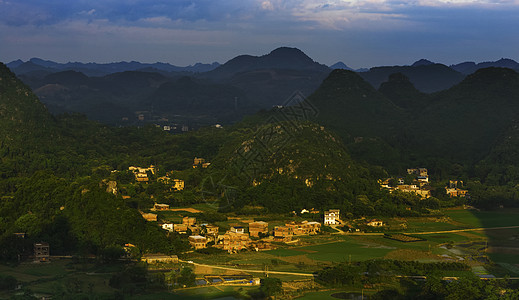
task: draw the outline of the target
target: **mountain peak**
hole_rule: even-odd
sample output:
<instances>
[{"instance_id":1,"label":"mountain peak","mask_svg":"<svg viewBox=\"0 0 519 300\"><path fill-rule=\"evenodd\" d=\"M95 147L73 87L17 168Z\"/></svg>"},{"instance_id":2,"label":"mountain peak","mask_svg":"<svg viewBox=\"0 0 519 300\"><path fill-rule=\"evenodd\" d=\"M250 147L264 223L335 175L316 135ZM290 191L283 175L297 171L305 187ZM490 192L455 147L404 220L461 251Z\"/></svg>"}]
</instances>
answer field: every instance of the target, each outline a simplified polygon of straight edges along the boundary
<instances>
[{"instance_id":1,"label":"mountain peak","mask_svg":"<svg viewBox=\"0 0 519 300\"><path fill-rule=\"evenodd\" d=\"M299 66L304 68L315 64L315 61L313 60L302 51L297 48L284 47L280 47L259 58L263 58L271 64L276 65L290 65Z\"/></svg>"},{"instance_id":2,"label":"mountain peak","mask_svg":"<svg viewBox=\"0 0 519 300\"><path fill-rule=\"evenodd\" d=\"M297 48L287 47L280 47L271 51L269 54L265 55L266 56L282 56L280 57L287 56L300 56L305 57L310 59L304 52Z\"/></svg>"},{"instance_id":3,"label":"mountain peak","mask_svg":"<svg viewBox=\"0 0 519 300\"><path fill-rule=\"evenodd\" d=\"M512 82L517 83L519 80L519 74L515 71L511 69L507 68L495 67L490 67L484 68L478 70L474 73L466 77L462 84L473 84L479 87L491 85L498 83L501 85L510 83Z\"/></svg>"},{"instance_id":4,"label":"mountain peak","mask_svg":"<svg viewBox=\"0 0 519 300\"><path fill-rule=\"evenodd\" d=\"M421 59L412 64L412 67L426 66L436 64L426 59Z\"/></svg>"},{"instance_id":5,"label":"mountain peak","mask_svg":"<svg viewBox=\"0 0 519 300\"><path fill-rule=\"evenodd\" d=\"M344 62L340 61L330 66L330 68L334 70L337 69L353 70L353 69L347 66Z\"/></svg>"},{"instance_id":6,"label":"mountain peak","mask_svg":"<svg viewBox=\"0 0 519 300\"><path fill-rule=\"evenodd\" d=\"M209 76L221 78L224 77L230 77L238 73L260 70L273 69L296 70L310 70L320 72L328 72L329 68L314 61L302 51L296 48L284 47L280 47L263 56L241 55L236 57L228 61L214 70Z\"/></svg>"}]
</instances>

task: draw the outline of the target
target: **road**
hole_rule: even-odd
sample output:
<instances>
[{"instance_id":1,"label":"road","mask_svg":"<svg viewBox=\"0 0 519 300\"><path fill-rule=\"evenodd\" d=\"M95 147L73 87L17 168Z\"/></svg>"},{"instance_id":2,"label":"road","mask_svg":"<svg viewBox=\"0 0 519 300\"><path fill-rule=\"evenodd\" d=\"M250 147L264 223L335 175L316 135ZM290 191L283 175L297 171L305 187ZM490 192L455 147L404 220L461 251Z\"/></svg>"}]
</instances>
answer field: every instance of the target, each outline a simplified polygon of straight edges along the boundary
<instances>
[{"instance_id":1,"label":"road","mask_svg":"<svg viewBox=\"0 0 519 300\"><path fill-rule=\"evenodd\" d=\"M508 229L512 229L519 228L519 226L507 226L505 227L500 227L480 228L461 229L453 230L440 231L430 232L418 232L408 233L414 235L419 234L423 235L424 234L428 234L447 233L454 233L459 232L476 231L493 230Z\"/></svg>"},{"instance_id":2,"label":"road","mask_svg":"<svg viewBox=\"0 0 519 300\"><path fill-rule=\"evenodd\" d=\"M267 273L271 274L288 275L302 276L309 277L314 277L314 275L313 274L305 273L292 272L278 271L273 271L257 270L243 269L227 267L217 266L205 264L195 263L197 262L179 260L179 262L188 263L189 263L196 266L206 267L225 270L237 271L253 273Z\"/></svg>"},{"instance_id":3,"label":"road","mask_svg":"<svg viewBox=\"0 0 519 300\"><path fill-rule=\"evenodd\" d=\"M401 232L402 234L417 235L437 234L446 233L454 233L459 232L478 231L491 230L510 229L514 229L519 228L519 226L507 226L503 227L479 228L460 229L452 230L437 231L423 232ZM383 233L378 233L380 232L372 233L354 233L344 232L342 233L336 233L334 234L356 235L364 236L368 235L381 236L385 234Z\"/></svg>"}]
</instances>

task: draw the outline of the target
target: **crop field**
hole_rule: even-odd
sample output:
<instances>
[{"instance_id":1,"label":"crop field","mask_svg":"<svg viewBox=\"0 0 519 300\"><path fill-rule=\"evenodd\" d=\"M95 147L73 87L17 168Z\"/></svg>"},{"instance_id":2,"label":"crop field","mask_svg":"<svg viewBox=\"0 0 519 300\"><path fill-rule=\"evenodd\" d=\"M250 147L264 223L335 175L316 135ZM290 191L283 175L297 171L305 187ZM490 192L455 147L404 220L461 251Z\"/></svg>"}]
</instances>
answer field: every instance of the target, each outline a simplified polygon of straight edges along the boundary
<instances>
[{"instance_id":1,"label":"crop field","mask_svg":"<svg viewBox=\"0 0 519 300\"><path fill-rule=\"evenodd\" d=\"M63 291L71 290L92 295L105 295L112 294L116 291L107 285L112 273L101 273L105 270L96 269L92 268L92 265L74 264L68 259L56 260L49 263L23 263L15 267L12 267L0 265L0 274L12 276L23 283L24 287L28 287L35 293L43 295L55 295Z\"/></svg>"},{"instance_id":2,"label":"crop field","mask_svg":"<svg viewBox=\"0 0 519 300\"><path fill-rule=\"evenodd\" d=\"M425 239L416 237L403 234L389 234L391 235L386 235L383 237L398 241L403 242L415 242L422 241Z\"/></svg>"},{"instance_id":3,"label":"crop field","mask_svg":"<svg viewBox=\"0 0 519 300\"><path fill-rule=\"evenodd\" d=\"M445 214L449 217L461 227L476 228L484 227L485 228L497 227L512 226L519 226L519 210L513 209L489 211L467 210L458 209L456 210L446 210Z\"/></svg>"},{"instance_id":4,"label":"crop field","mask_svg":"<svg viewBox=\"0 0 519 300\"><path fill-rule=\"evenodd\" d=\"M442 231L460 229L459 227L453 224L445 222L439 222L432 220L428 218L411 218L407 223L408 229L405 231L409 233L420 232L425 232Z\"/></svg>"}]
</instances>

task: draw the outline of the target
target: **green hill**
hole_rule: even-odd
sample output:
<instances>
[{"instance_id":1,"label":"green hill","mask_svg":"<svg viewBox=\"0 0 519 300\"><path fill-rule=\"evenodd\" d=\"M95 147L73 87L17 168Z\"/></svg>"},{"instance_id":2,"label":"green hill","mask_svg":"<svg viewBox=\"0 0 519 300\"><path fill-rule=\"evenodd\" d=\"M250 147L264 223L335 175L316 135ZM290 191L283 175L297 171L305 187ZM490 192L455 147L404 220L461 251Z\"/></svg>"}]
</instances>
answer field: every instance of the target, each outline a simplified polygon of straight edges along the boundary
<instances>
[{"instance_id":1,"label":"green hill","mask_svg":"<svg viewBox=\"0 0 519 300\"><path fill-rule=\"evenodd\" d=\"M390 74L388 81L382 83L378 91L398 106L406 109L422 107L426 104L427 95L423 93L416 89L412 83L410 82L408 77L401 73Z\"/></svg>"},{"instance_id":2,"label":"green hill","mask_svg":"<svg viewBox=\"0 0 519 300\"><path fill-rule=\"evenodd\" d=\"M376 90L356 73L352 71L338 69L333 71L323 82L319 88L308 98L308 101L314 105L318 112L316 119L317 122L337 131L342 137L346 137L350 139L354 137L377 136L381 136L389 134L394 131L394 120L401 118L401 110L393 103Z\"/></svg>"},{"instance_id":3,"label":"green hill","mask_svg":"<svg viewBox=\"0 0 519 300\"><path fill-rule=\"evenodd\" d=\"M505 132L519 112L519 74L512 70L500 68L488 68L479 70L451 89L432 95L428 105L423 109L415 114L412 123L413 133L416 137L415 149L424 149L423 153L448 158L467 163L474 163L486 155L497 141L497 137Z\"/></svg>"},{"instance_id":4,"label":"green hill","mask_svg":"<svg viewBox=\"0 0 519 300\"><path fill-rule=\"evenodd\" d=\"M322 208L332 206L351 207L359 195L372 195L378 193L377 177L386 175L383 170L362 166L351 159L339 137L331 133L321 126L310 122L290 121L276 121L256 125L253 131L249 126L230 133L231 138L222 148L214 161L212 179L220 184L220 187L232 187L231 190L212 191L213 186L203 185L201 189L206 189L213 195L217 194L235 192L230 200L227 195L222 199L223 209L239 210L246 205L261 206L272 212L289 211L306 207L317 207Z\"/></svg>"}]
</instances>

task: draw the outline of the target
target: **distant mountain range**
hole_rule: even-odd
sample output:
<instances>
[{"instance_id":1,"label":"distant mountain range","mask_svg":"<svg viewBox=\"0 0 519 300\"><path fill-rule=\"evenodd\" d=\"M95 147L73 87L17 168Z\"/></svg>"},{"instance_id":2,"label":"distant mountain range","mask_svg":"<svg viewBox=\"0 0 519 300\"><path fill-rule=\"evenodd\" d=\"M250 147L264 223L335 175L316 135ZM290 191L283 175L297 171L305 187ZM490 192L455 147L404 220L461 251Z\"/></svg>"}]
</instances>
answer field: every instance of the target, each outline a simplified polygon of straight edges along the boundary
<instances>
[{"instance_id":1,"label":"distant mountain range","mask_svg":"<svg viewBox=\"0 0 519 300\"><path fill-rule=\"evenodd\" d=\"M282 105L297 90L308 96L318 87L331 70L326 66L314 61L298 49L283 47L262 56L239 56L222 65L213 64L206 72L189 72L185 68L180 71L166 64L158 64L148 65L135 62L106 64L59 64L34 58L28 62L15 61L8 64L24 83L30 86L53 113L78 112L85 114L90 118L112 124L133 125L140 115L144 115L145 121L187 122L205 125L217 122L224 123L231 123L241 119L245 115L277 105ZM197 66L201 71L202 65Z\"/></svg>"},{"instance_id":2,"label":"distant mountain range","mask_svg":"<svg viewBox=\"0 0 519 300\"><path fill-rule=\"evenodd\" d=\"M385 66L353 70L341 61L328 67L315 61L298 48L280 47L263 56L240 55L223 64L216 63L206 64L198 63L192 66L180 67L165 63L116 62L103 64L70 62L61 63L35 58L25 61L17 60L6 64L25 84L29 85L52 113L77 112L85 114L90 118L113 124L132 124L140 115L145 114L145 121L168 120L189 120L204 124L216 122L225 123L234 122L260 109L265 109L284 104L296 90L309 97L321 84L331 71L340 69L354 71L363 79L399 106L408 108L416 104L415 100L423 98L423 93L433 93L448 89L463 81L467 75L487 67L504 67L519 71L519 63L509 59L481 63L467 62L449 66L421 59L408 66Z\"/></svg>"},{"instance_id":3,"label":"distant mountain range","mask_svg":"<svg viewBox=\"0 0 519 300\"><path fill-rule=\"evenodd\" d=\"M493 67L498 67L514 69L514 70L519 71L519 63L511 59L502 58L500 60L492 62L482 62L477 64L474 62L466 62L449 66L453 69L459 72L467 75L475 72L480 69L484 68Z\"/></svg>"},{"instance_id":4,"label":"distant mountain range","mask_svg":"<svg viewBox=\"0 0 519 300\"><path fill-rule=\"evenodd\" d=\"M97 63L85 63L77 62L59 63L48 60L44 60L39 58L33 58L26 62L18 60L6 64L16 75L21 75L33 72L48 73L70 70L81 72L88 76L103 76L114 73L129 71L147 70L146 71L154 70L158 72L185 72L192 73L207 72L217 68L220 64L216 62L209 64L198 63L185 67L176 66L166 63L142 63L134 61L128 62L118 62L101 64Z\"/></svg>"}]
</instances>

